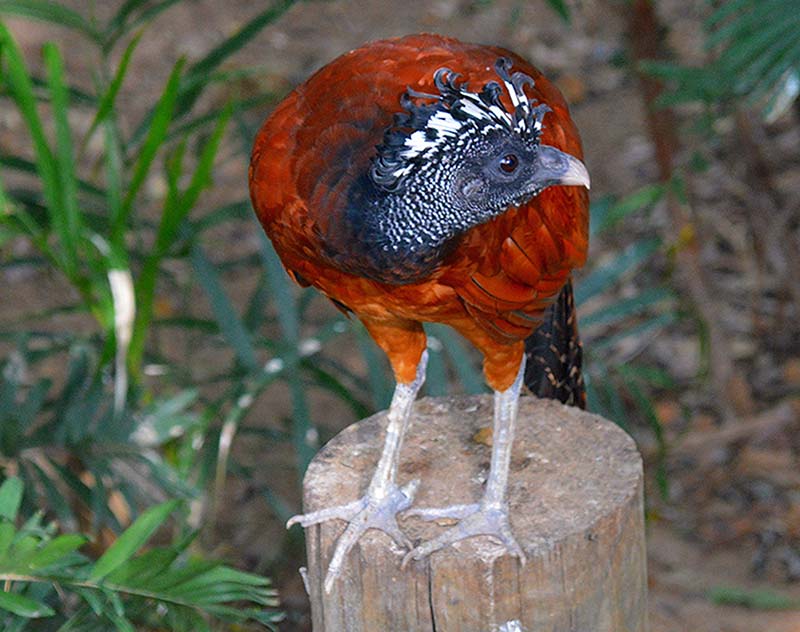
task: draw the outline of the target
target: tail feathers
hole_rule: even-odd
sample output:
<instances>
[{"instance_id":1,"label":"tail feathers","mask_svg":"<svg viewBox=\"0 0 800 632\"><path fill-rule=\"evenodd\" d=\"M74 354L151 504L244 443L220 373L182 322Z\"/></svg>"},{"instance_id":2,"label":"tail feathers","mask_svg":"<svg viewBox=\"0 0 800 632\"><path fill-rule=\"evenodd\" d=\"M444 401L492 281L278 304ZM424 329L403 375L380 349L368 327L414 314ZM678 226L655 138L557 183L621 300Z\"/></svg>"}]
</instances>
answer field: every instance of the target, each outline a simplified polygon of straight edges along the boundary
<instances>
[{"instance_id":1,"label":"tail feathers","mask_svg":"<svg viewBox=\"0 0 800 632\"><path fill-rule=\"evenodd\" d=\"M568 280L555 301L545 313L542 324L525 342L527 360L524 379L526 386L538 397L556 399L566 404L586 408L586 394L581 367L583 351L578 331L577 318L571 281Z\"/></svg>"}]
</instances>

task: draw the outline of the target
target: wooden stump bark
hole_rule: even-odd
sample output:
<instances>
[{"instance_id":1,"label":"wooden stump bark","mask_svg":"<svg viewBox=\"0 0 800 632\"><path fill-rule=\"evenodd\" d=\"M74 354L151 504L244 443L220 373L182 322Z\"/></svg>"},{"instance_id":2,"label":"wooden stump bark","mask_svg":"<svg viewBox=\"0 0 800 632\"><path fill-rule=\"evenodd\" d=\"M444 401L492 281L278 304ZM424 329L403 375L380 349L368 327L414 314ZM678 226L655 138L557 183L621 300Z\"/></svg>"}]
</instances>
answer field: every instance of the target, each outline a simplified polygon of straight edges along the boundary
<instances>
[{"instance_id":1,"label":"wooden stump bark","mask_svg":"<svg viewBox=\"0 0 800 632\"><path fill-rule=\"evenodd\" d=\"M643 515L641 459L632 440L616 425L596 415L548 401L525 396L520 402L518 429L513 451L509 489L511 527L528 558L524 567L488 536L467 539L401 569L404 552L384 532L369 531L349 554L343 573L330 594L324 592L322 583L334 545L345 524L336 520L307 529L308 575L314 632L646 632L646 564ZM460 398L426 398L417 402L401 454L399 485L417 477L422 481L414 504L417 508L479 501L488 471L490 450L480 430L491 426L493 405L491 395ZM304 512L354 500L365 491L381 449L386 421L384 412L347 427L321 450L308 469L304 483ZM449 525L401 517L398 524L414 542L429 539Z\"/></svg>"}]
</instances>

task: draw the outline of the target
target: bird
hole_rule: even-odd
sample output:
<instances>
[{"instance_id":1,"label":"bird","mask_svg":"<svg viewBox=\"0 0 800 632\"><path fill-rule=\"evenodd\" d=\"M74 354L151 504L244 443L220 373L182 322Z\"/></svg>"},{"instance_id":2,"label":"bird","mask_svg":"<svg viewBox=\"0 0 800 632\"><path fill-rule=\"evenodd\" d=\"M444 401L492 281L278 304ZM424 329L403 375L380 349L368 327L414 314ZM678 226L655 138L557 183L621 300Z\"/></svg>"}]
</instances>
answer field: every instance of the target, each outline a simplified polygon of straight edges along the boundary
<instances>
[{"instance_id":1,"label":"bird","mask_svg":"<svg viewBox=\"0 0 800 632\"><path fill-rule=\"evenodd\" d=\"M588 246L588 191L590 184L579 135L559 89L525 59L501 47L467 43L437 34L418 34L366 43L325 65L278 104L257 132L251 156L249 186L255 213L290 276L301 286L314 286L344 312L360 320L387 357L396 380L381 454L364 495L350 502L295 516L286 524L308 526L335 519L347 522L329 563L323 588L330 593L355 542L369 529L381 529L408 551L403 563L418 560L460 540L477 535L493 536L524 563L525 557L511 530L506 492L519 397L524 381L539 395L582 406L585 398L580 370L581 354L571 283L572 271L584 264ZM427 360L425 322L443 323L453 328L482 353L484 378L494 393L493 440L489 475L480 502L446 507L411 508L420 480L398 483L398 464L414 401L424 382ZM427 520L455 518L458 524L416 548L396 523L400 512Z\"/></svg>"}]
</instances>

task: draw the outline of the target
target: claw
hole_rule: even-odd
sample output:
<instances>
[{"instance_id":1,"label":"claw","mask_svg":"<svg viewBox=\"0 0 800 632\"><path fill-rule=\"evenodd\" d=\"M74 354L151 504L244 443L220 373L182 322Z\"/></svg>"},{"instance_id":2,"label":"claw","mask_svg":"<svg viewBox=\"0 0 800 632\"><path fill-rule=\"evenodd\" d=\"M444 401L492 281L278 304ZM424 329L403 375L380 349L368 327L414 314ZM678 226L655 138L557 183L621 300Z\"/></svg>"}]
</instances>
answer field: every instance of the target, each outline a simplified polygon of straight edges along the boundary
<instances>
[{"instance_id":1,"label":"claw","mask_svg":"<svg viewBox=\"0 0 800 632\"><path fill-rule=\"evenodd\" d=\"M327 508L313 512L293 516L287 521L286 526L287 530L295 524L299 524L305 528L332 519L337 519L348 520L366 506L367 501L366 496L360 499L344 505Z\"/></svg>"},{"instance_id":2,"label":"claw","mask_svg":"<svg viewBox=\"0 0 800 632\"><path fill-rule=\"evenodd\" d=\"M438 509L417 509L409 512L426 520L433 520L446 517L460 520L458 524L412 550L403 558L403 567L412 559L417 560L458 541L477 535L487 535L494 538L504 545L509 553L519 558L523 565L526 560L524 553L514 537L509 526L508 509L506 497L512 443L516 423L518 400L524 373L525 361L523 356L514 384L506 390L495 392L494 422L493 427L494 436L490 469L483 498L479 504L459 505Z\"/></svg>"},{"instance_id":3,"label":"claw","mask_svg":"<svg viewBox=\"0 0 800 632\"><path fill-rule=\"evenodd\" d=\"M412 543L400 529L396 520L396 514L406 510L411 504L419 486L419 480L414 480L401 487L391 486L386 494L379 497L368 493L360 499L344 505L328 508L292 517L287 523L287 528L297 523L307 527L332 519L341 519L349 523L337 542L324 582L324 591L329 594L336 580L340 575L347 555L364 533L370 529L378 529L389 535L397 544L406 549L412 548Z\"/></svg>"},{"instance_id":4,"label":"claw","mask_svg":"<svg viewBox=\"0 0 800 632\"><path fill-rule=\"evenodd\" d=\"M324 591L329 594L341 570L346 556L363 534L370 529L377 529L385 532L400 546L410 549L413 545L397 524L396 514L407 509L411 504L420 484L420 480L413 480L401 487L396 484L400 448L405 431L410 419L413 402L424 381L428 354L425 350L420 357L415 379L412 383L397 383L388 414L388 421L383 449L371 481L363 497L353 502L292 517L287 523L287 528L298 523L306 527L332 519L341 519L349 523L338 540L324 582Z\"/></svg>"},{"instance_id":5,"label":"claw","mask_svg":"<svg viewBox=\"0 0 800 632\"><path fill-rule=\"evenodd\" d=\"M526 563L526 556L514 537L509 526L507 506L486 506L482 504L471 504L440 508L417 509L407 512L408 515L415 515L427 520L435 520L441 518L452 518L461 519L458 524L410 551L404 557L401 567L405 568L410 560L419 560L438 550L461 540L478 535L486 535L495 539L505 546L510 554L519 558L522 565Z\"/></svg>"},{"instance_id":6,"label":"claw","mask_svg":"<svg viewBox=\"0 0 800 632\"><path fill-rule=\"evenodd\" d=\"M411 505L418 489L420 485L420 479L414 479L405 485L400 488L400 492L406 497L408 502L407 507Z\"/></svg>"}]
</instances>

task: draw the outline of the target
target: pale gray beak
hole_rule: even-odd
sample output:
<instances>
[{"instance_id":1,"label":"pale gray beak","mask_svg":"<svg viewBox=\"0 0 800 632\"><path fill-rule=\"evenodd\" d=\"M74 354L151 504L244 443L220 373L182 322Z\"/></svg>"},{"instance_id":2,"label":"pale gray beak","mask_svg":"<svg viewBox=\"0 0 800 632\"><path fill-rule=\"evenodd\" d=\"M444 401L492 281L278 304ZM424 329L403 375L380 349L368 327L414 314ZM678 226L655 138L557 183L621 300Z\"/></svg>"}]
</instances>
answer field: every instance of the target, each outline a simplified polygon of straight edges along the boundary
<instances>
[{"instance_id":1,"label":"pale gray beak","mask_svg":"<svg viewBox=\"0 0 800 632\"><path fill-rule=\"evenodd\" d=\"M534 181L538 188L543 189L550 186L562 185L572 185L590 188L590 177L584 164L576 158L554 147L546 145L540 145L538 159L539 164L534 176Z\"/></svg>"}]
</instances>

